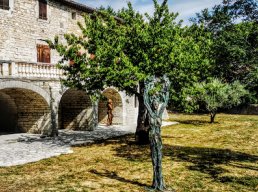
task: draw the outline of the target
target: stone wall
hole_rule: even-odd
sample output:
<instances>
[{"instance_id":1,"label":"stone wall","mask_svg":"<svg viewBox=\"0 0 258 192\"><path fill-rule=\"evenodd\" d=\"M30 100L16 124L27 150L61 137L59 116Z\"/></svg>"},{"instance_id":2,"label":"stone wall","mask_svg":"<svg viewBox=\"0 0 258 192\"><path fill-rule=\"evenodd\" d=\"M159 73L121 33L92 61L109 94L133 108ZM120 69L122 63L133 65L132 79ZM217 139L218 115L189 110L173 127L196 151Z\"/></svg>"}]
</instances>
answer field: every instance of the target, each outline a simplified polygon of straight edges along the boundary
<instances>
[{"instance_id":1,"label":"stone wall","mask_svg":"<svg viewBox=\"0 0 258 192\"><path fill-rule=\"evenodd\" d=\"M137 97L133 96L127 96L124 92L122 95L122 99L123 97L125 101L124 104L125 107L123 111L124 119L124 123L125 125L129 125L128 129L130 129L130 131L135 131L137 125L138 109L138 102Z\"/></svg>"},{"instance_id":2,"label":"stone wall","mask_svg":"<svg viewBox=\"0 0 258 192\"><path fill-rule=\"evenodd\" d=\"M50 0L48 4L48 20L43 20L38 18L38 0L15 0L11 9L9 10L4 10L0 9L0 60L24 61L29 62L37 62L37 53L36 44L47 44L40 39L53 39L57 35L61 36L65 33L70 32L77 34L81 33L77 24L78 21L83 21L82 12L66 6L60 4ZM51 63L56 63L60 58L54 50L51 50ZM72 12L76 12L76 20L72 19Z\"/></svg>"},{"instance_id":3,"label":"stone wall","mask_svg":"<svg viewBox=\"0 0 258 192\"><path fill-rule=\"evenodd\" d=\"M92 104L90 99L84 91L80 91L72 89L66 91L63 95L59 105L59 129L81 130L91 130L90 123L92 119L92 112L93 112L92 108Z\"/></svg>"}]
</instances>

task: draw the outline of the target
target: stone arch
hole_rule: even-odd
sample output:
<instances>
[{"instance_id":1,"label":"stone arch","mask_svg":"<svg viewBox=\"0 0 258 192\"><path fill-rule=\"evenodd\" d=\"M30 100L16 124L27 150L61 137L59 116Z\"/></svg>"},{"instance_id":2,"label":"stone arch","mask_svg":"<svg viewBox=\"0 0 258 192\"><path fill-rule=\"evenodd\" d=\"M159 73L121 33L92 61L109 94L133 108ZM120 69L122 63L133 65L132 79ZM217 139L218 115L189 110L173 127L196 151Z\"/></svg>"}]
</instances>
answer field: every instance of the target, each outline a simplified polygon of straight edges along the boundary
<instances>
[{"instance_id":1,"label":"stone arch","mask_svg":"<svg viewBox=\"0 0 258 192\"><path fill-rule=\"evenodd\" d=\"M122 97L118 91L114 88L107 88L102 92L102 96L103 96L100 100L98 106L98 120L100 124L106 124L107 120L107 108L106 103L107 105L107 100L110 99L113 101L113 116L114 114L113 120L113 124L116 125L123 125L123 101Z\"/></svg>"},{"instance_id":2,"label":"stone arch","mask_svg":"<svg viewBox=\"0 0 258 192\"><path fill-rule=\"evenodd\" d=\"M6 116L5 123L3 123L9 127L3 129L2 131L13 132L23 132L38 133L42 133L43 130L47 129L51 126L50 113L50 109L49 105L45 99L42 95L29 89L18 87L17 83L15 86L9 86L11 87L6 86L5 88L1 87L0 92L0 100L5 103L6 108L5 112L2 111L0 115Z\"/></svg>"},{"instance_id":3,"label":"stone arch","mask_svg":"<svg viewBox=\"0 0 258 192\"><path fill-rule=\"evenodd\" d=\"M71 88L67 87L66 87L62 85L60 85L62 86L55 98L55 102L56 106L59 106L61 101L62 97L65 93L67 91Z\"/></svg>"},{"instance_id":4,"label":"stone arch","mask_svg":"<svg viewBox=\"0 0 258 192\"><path fill-rule=\"evenodd\" d=\"M74 89L67 89L63 94L60 100L59 104L58 117L58 121L59 129L81 130L92 130L93 114L93 106L89 96L87 95L85 91Z\"/></svg>"},{"instance_id":5,"label":"stone arch","mask_svg":"<svg viewBox=\"0 0 258 192\"><path fill-rule=\"evenodd\" d=\"M33 84L34 83L30 83L19 81L2 81L4 82L0 82L0 91L1 89L12 88L18 88L23 89L30 90L38 94L43 98L44 98L48 105L50 105L50 101L51 99L49 93L40 87Z\"/></svg>"}]
</instances>

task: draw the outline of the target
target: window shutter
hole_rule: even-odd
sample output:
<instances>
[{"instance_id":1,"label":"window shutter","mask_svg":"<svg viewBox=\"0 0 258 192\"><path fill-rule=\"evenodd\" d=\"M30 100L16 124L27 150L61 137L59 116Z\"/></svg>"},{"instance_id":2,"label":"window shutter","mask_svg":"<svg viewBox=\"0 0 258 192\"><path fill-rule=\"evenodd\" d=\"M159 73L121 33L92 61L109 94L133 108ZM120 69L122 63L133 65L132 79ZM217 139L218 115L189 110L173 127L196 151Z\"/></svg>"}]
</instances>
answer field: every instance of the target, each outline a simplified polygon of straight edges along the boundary
<instances>
[{"instance_id":1,"label":"window shutter","mask_svg":"<svg viewBox=\"0 0 258 192\"><path fill-rule=\"evenodd\" d=\"M41 49L40 45L37 45L37 62L40 62L41 60L41 53L40 49Z\"/></svg>"},{"instance_id":2,"label":"window shutter","mask_svg":"<svg viewBox=\"0 0 258 192\"><path fill-rule=\"evenodd\" d=\"M51 61L50 48L46 45L37 45L37 62L47 63L51 63Z\"/></svg>"},{"instance_id":3,"label":"window shutter","mask_svg":"<svg viewBox=\"0 0 258 192\"><path fill-rule=\"evenodd\" d=\"M50 49L47 45L46 47L44 47L42 55L43 55L43 62L46 63L50 63Z\"/></svg>"},{"instance_id":4,"label":"window shutter","mask_svg":"<svg viewBox=\"0 0 258 192\"><path fill-rule=\"evenodd\" d=\"M42 19L47 20L47 2L45 1L40 0L39 3L39 18Z\"/></svg>"}]
</instances>

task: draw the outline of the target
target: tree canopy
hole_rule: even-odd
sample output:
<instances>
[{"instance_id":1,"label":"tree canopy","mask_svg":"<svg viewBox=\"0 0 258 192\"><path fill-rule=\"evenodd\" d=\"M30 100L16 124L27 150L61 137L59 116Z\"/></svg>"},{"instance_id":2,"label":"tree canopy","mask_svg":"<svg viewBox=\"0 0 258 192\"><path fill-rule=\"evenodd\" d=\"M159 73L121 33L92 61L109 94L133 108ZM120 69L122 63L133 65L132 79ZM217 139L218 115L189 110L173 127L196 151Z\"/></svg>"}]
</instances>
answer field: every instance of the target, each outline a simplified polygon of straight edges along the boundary
<instances>
[{"instance_id":1,"label":"tree canopy","mask_svg":"<svg viewBox=\"0 0 258 192\"><path fill-rule=\"evenodd\" d=\"M214 60L214 67L211 76L219 78L225 82L233 82L238 80L242 83L247 85L246 88L250 90L254 94L254 98L258 98L258 90L254 88L258 86L253 83L248 83L248 81L256 82L253 78L257 75L253 74L257 71L258 63L258 4L256 0L226 0L222 4L214 6L211 10L205 9L196 15L196 18L192 19L196 25L203 25L206 31L210 33L213 41L210 54L210 58Z\"/></svg>"},{"instance_id":2,"label":"tree canopy","mask_svg":"<svg viewBox=\"0 0 258 192\"><path fill-rule=\"evenodd\" d=\"M108 86L113 86L130 94L135 94L139 100L139 113L137 130L142 128L147 129L144 118L145 108L143 101L144 80L151 76L161 76L166 73L171 81L170 98L170 103L175 109L187 111L187 105L186 100L188 96L184 90L199 82L215 77L226 83L231 83L238 80L257 98L257 59L258 32L257 17L257 3L253 0L228 0L210 10L206 9L196 15L193 25L183 27L180 22L176 22L177 14L169 11L166 0L161 4L154 0L154 15L143 15L134 10L130 2L127 7L116 12L110 8L100 8L100 10L89 15L85 15L85 23L79 23L82 33L78 36L71 34L64 35L66 43L61 43L57 37L53 42L49 41L50 46L58 51L63 58L60 62L61 67L68 76L64 81L65 85L85 90L90 94L99 93Z\"/></svg>"},{"instance_id":3,"label":"tree canopy","mask_svg":"<svg viewBox=\"0 0 258 192\"><path fill-rule=\"evenodd\" d=\"M144 80L151 76L161 77L166 73L172 81L172 94L175 100L180 100L178 95L184 86L203 79L210 68L209 65L210 60L207 58L211 41L206 39L210 36L202 30L204 29L197 26L193 27L182 27L180 22L176 22L177 14L170 12L168 7L167 0L164 0L162 4L158 4L157 0L153 0L155 9L153 15L143 15L135 11L129 1L128 7L115 12L109 8L108 10L102 9L89 15L85 15L85 23L79 23L82 34L78 36L71 34L65 34L65 43L61 42L57 36L54 41L48 41L51 48L56 49L63 59L59 63L61 67L65 72L67 77L64 81L65 85L85 90L90 94L94 94L99 93L108 86L113 86L130 94L134 94L138 97L139 103L139 112L137 130L143 130L146 134L148 127L145 122L145 115L146 109L143 102L144 84ZM70 65L65 63L70 61Z\"/></svg>"},{"instance_id":4,"label":"tree canopy","mask_svg":"<svg viewBox=\"0 0 258 192\"><path fill-rule=\"evenodd\" d=\"M211 123L213 123L218 110L232 108L230 107L236 106L242 103L242 98L249 93L246 91L244 86L237 81L234 82L230 84L221 82L221 81L217 79L212 78L208 81L204 81L199 83L195 83L192 87L186 88L185 87L184 91L187 95L188 112L192 112L201 108L204 108L206 112L210 114L211 119Z\"/></svg>"},{"instance_id":5,"label":"tree canopy","mask_svg":"<svg viewBox=\"0 0 258 192\"><path fill-rule=\"evenodd\" d=\"M67 45L63 44L56 38L54 42L49 42L52 48L56 49L64 59L60 62L61 66L66 72L67 78L64 82L69 86L73 86L84 89L88 91L100 91L106 86L114 86L131 94L139 94L137 90L138 83L143 80L148 76L152 75L161 76L170 70L171 62L170 56L172 49L173 39L178 37L180 25L175 23L176 14L170 13L165 0L161 6L154 0L155 8L155 12L153 17L146 15L148 22L146 22L143 16L135 11L130 3L128 3L128 8L121 9L117 14L121 20L115 20L117 19L108 13L111 11L103 11L95 12L91 15L85 15L85 24L79 23L82 33L81 37L73 34L65 34ZM71 61L75 64L71 65L63 65L64 61ZM91 59L88 54L94 55L94 59Z\"/></svg>"}]
</instances>

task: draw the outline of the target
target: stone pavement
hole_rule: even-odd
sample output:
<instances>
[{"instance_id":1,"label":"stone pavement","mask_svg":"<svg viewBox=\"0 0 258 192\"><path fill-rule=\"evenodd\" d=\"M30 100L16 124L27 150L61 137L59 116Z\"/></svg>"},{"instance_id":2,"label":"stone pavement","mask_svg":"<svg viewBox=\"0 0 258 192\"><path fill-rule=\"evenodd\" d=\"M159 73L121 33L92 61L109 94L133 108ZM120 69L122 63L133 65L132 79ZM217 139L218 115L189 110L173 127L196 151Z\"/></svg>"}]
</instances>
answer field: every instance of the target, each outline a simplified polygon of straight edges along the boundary
<instances>
[{"instance_id":1,"label":"stone pavement","mask_svg":"<svg viewBox=\"0 0 258 192\"><path fill-rule=\"evenodd\" d=\"M40 138L40 135L32 134L25 134L27 133L18 134L0 135L0 166L8 166L21 165L26 163L35 162L44 159L63 154L67 154L72 153L71 146L82 146L91 144L95 142L102 141L107 139L121 136L133 133L129 131L124 131L123 127L119 126L111 126L107 128L106 126L99 126L96 130L92 131L79 131L59 130L59 135L56 139L48 138ZM164 122L163 126L174 124L173 122Z\"/></svg>"}]
</instances>

